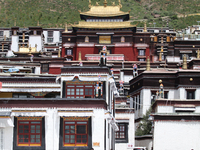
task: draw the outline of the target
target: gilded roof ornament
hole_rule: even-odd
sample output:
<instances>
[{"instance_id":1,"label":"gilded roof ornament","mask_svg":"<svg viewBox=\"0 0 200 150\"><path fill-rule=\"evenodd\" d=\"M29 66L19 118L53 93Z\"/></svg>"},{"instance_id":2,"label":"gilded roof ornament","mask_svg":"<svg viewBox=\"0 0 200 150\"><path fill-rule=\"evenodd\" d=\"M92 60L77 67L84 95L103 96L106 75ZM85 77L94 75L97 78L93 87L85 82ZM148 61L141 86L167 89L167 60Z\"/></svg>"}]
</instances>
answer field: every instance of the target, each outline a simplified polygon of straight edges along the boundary
<instances>
[{"instance_id":1,"label":"gilded roof ornament","mask_svg":"<svg viewBox=\"0 0 200 150\"><path fill-rule=\"evenodd\" d=\"M112 6L115 6L115 2L112 2Z\"/></svg>"},{"instance_id":2,"label":"gilded roof ornament","mask_svg":"<svg viewBox=\"0 0 200 150\"><path fill-rule=\"evenodd\" d=\"M107 0L104 0L104 7L108 6L107 5Z\"/></svg>"},{"instance_id":3,"label":"gilded roof ornament","mask_svg":"<svg viewBox=\"0 0 200 150\"><path fill-rule=\"evenodd\" d=\"M90 9L92 5L91 4L91 0L89 0L89 4L88 6Z\"/></svg>"},{"instance_id":4,"label":"gilded roof ornament","mask_svg":"<svg viewBox=\"0 0 200 150\"><path fill-rule=\"evenodd\" d=\"M119 7L122 8L121 0L119 0Z\"/></svg>"},{"instance_id":5,"label":"gilded roof ornament","mask_svg":"<svg viewBox=\"0 0 200 150\"><path fill-rule=\"evenodd\" d=\"M99 6L99 4L100 3L96 2L96 6Z\"/></svg>"}]
</instances>

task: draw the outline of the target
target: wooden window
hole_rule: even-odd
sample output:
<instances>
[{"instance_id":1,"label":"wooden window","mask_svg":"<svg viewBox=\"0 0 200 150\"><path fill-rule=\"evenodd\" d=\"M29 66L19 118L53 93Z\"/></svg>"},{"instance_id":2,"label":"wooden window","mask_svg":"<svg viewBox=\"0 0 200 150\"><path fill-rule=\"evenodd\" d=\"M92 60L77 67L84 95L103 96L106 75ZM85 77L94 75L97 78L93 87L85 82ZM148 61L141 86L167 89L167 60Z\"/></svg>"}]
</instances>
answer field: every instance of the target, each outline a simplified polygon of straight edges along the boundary
<instances>
[{"instance_id":1,"label":"wooden window","mask_svg":"<svg viewBox=\"0 0 200 150\"><path fill-rule=\"evenodd\" d=\"M53 42L53 38L52 37L48 37L47 40L47 42Z\"/></svg>"},{"instance_id":2,"label":"wooden window","mask_svg":"<svg viewBox=\"0 0 200 150\"><path fill-rule=\"evenodd\" d=\"M64 146L88 146L88 121L84 120L85 121L75 121L72 120L68 121L64 121L64 123L63 127L64 127L63 131L64 133L63 132L64 137L63 140Z\"/></svg>"},{"instance_id":3,"label":"wooden window","mask_svg":"<svg viewBox=\"0 0 200 150\"><path fill-rule=\"evenodd\" d=\"M116 131L115 134L116 143L127 143L128 141L128 129L127 131L128 127L127 129L128 124L126 123L119 123L118 125L119 131Z\"/></svg>"},{"instance_id":4,"label":"wooden window","mask_svg":"<svg viewBox=\"0 0 200 150\"><path fill-rule=\"evenodd\" d=\"M66 88L66 97L69 98L93 98L94 96L94 92L95 86L93 85L67 85Z\"/></svg>"},{"instance_id":5,"label":"wooden window","mask_svg":"<svg viewBox=\"0 0 200 150\"><path fill-rule=\"evenodd\" d=\"M0 36L3 36L3 31L0 31Z\"/></svg>"},{"instance_id":6,"label":"wooden window","mask_svg":"<svg viewBox=\"0 0 200 150\"><path fill-rule=\"evenodd\" d=\"M18 119L17 132L17 145L20 146L41 146L42 130L42 119L40 118L35 120L30 120Z\"/></svg>"},{"instance_id":7,"label":"wooden window","mask_svg":"<svg viewBox=\"0 0 200 150\"><path fill-rule=\"evenodd\" d=\"M195 90L187 90L187 99L195 99Z\"/></svg>"},{"instance_id":8,"label":"wooden window","mask_svg":"<svg viewBox=\"0 0 200 150\"><path fill-rule=\"evenodd\" d=\"M48 37L53 37L53 31L48 31Z\"/></svg>"},{"instance_id":9,"label":"wooden window","mask_svg":"<svg viewBox=\"0 0 200 150\"><path fill-rule=\"evenodd\" d=\"M73 54L72 49L65 49L65 55L72 55Z\"/></svg>"},{"instance_id":10,"label":"wooden window","mask_svg":"<svg viewBox=\"0 0 200 150\"><path fill-rule=\"evenodd\" d=\"M145 56L145 50L141 49L143 50L139 50L138 53L139 56Z\"/></svg>"},{"instance_id":11,"label":"wooden window","mask_svg":"<svg viewBox=\"0 0 200 150\"><path fill-rule=\"evenodd\" d=\"M42 66L41 65L42 72L48 72L49 70L49 64L41 64Z\"/></svg>"}]
</instances>

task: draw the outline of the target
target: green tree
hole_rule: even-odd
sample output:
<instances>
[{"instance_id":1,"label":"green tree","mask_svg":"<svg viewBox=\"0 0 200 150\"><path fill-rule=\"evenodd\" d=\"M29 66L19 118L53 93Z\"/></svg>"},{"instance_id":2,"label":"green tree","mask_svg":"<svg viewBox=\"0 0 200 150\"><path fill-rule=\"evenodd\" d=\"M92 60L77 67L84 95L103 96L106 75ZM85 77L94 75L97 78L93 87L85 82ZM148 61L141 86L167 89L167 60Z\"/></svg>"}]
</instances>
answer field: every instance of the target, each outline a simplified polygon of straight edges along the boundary
<instances>
[{"instance_id":1,"label":"green tree","mask_svg":"<svg viewBox=\"0 0 200 150\"><path fill-rule=\"evenodd\" d=\"M152 107L150 107L149 110L148 109L145 115L143 115L143 118L139 124L138 128L136 130L135 134L136 136L140 136L150 134L152 133L150 133L152 129L152 123L149 119L148 121L150 115L152 111Z\"/></svg>"}]
</instances>

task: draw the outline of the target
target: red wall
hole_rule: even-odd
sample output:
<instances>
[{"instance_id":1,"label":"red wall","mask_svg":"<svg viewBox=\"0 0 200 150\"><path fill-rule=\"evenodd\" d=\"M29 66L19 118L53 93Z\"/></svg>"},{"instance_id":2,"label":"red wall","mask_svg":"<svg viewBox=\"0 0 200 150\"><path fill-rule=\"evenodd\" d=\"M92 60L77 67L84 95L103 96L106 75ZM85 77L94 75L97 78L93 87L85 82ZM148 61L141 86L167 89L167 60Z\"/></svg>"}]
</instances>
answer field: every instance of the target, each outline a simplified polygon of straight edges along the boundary
<instances>
[{"instance_id":1,"label":"red wall","mask_svg":"<svg viewBox=\"0 0 200 150\"><path fill-rule=\"evenodd\" d=\"M50 67L49 70L49 74L61 74L61 70L59 66L59 68L57 67Z\"/></svg>"},{"instance_id":2,"label":"red wall","mask_svg":"<svg viewBox=\"0 0 200 150\"><path fill-rule=\"evenodd\" d=\"M113 53L114 54L124 54L124 59L127 61L135 61L135 59L136 55L135 57L136 54L133 48L134 47L115 47Z\"/></svg>"},{"instance_id":3,"label":"red wall","mask_svg":"<svg viewBox=\"0 0 200 150\"><path fill-rule=\"evenodd\" d=\"M88 54L98 54L98 49L94 47L77 47L76 54L76 60L78 60L79 56L79 51L81 51L81 58L82 60L86 60L85 55Z\"/></svg>"}]
</instances>

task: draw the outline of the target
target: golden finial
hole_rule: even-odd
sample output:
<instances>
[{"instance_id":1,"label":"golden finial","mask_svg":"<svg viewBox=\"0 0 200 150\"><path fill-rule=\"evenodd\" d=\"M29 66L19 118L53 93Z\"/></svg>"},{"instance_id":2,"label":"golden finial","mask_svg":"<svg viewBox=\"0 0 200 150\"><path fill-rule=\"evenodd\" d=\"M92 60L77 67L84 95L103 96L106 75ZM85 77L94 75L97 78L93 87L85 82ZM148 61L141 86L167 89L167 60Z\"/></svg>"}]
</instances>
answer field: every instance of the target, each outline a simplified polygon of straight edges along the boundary
<instances>
[{"instance_id":1,"label":"golden finial","mask_svg":"<svg viewBox=\"0 0 200 150\"><path fill-rule=\"evenodd\" d=\"M59 59L61 57L60 54L60 49L59 47L58 54Z\"/></svg>"},{"instance_id":2,"label":"golden finial","mask_svg":"<svg viewBox=\"0 0 200 150\"><path fill-rule=\"evenodd\" d=\"M197 53L197 58L200 58L200 53L198 48Z\"/></svg>"},{"instance_id":3,"label":"golden finial","mask_svg":"<svg viewBox=\"0 0 200 150\"><path fill-rule=\"evenodd\" d=\"M38 19L37 26L40 26L39 21Z\"/></svg>"},{"instance_id":4,"label":"golden finial","mask_svg":"<svg viewBox=\"0 0 200 150\"><path fill-rule=\"evenodd\" d=\"M96 2L96 6L99 6L99 4L100 3Z\"/></svg>"},{"instance_id":5,"label":"golden finial","mask_svg":"<svg viewBox=\"0 0 200 150\"><path fill-rule=\"evenodd\" d=\"M25 40L25 33L23 33L23 43Z\"/></svg>"},{"instance_id":6,"label":"golden finial","mask_svg":"<svg viewBox=\"0 0 200 150\"><path fill-rule=\"evenodd\" d=\"M183 35L183 41L185 37L185 36L184 32Z\"/></svg>"},{"instance_id":7,"label":"golden finial","mask_svg":"<svg viewBox=\"0 0 200 150\"><path fill-rule=\"evenodd\" d=\"M2 51L4 51L4 44L2 44Z\"/></svg>"},{"instance_id":8,"label":"golden finial","mask_svg":"<svg viewBox=\"0 0 200 150\"><path fill-rule=\"evenodd\" d=\"M4 41L6 41L6 35L4 35Z\"/></svg>"},{"instance_id":9,"label":"golden finial","mask_svg":"<svg viewBox=\"0 0 200 150\"><path fill-rule=\"evenodd\" d=\"M81 51L79 51L79 56L78 60L81 61L82 61L81 56Z\"/></svg>"},{"instance_id":10,"label":"golden finial","mask_svg":"<svg viewBox=\"0 0 200 150\"><path fill-rule=\"evenodd\" d=\"M115 2L112 2L112 6L115 6Z\"/></svg>"},{"instance_id":11,"label":"golden finial","mask_svg":"<svg viewBox=\"0 0 200 150\"><path fill-rule=\"evenodd\" d=\"M79 13L81 13L81 10L78 10Z\"/></svg>"},{"instance_id":12,"label":"golden finial","mask_svg":"<svg viewBox=\"0 0 200 150\"><path fill-rule=\"evenodd\" d=\"M91 0L89 0L89 4L88 7L91 8Z\"/></svg>"},{"instance_id":13,"label":"golden finial","mask_svg":"<svg viewBox=\"0 0 200 150\"><path fill-rule=\"evenodd\" d=\"M184 53L183 60L183 64L182 69L187 69L187 59L185 54Z\"/></svg>"},{"instance_id":14,"label":"golden finial","mask_svg":"<svg viewBox=\"0 0 200 150\"><path fill-rule=\"evenodd\" d=\"M150 71L150 60L148 55L146 67L146 71Z\"/></svg>"},{"instance_id":15,"label":"golden finial","mask_svg":"<svg viewBox=\"0 0 200 150\"><path fill-rule=\"evenodd\" d=\"M65 25L65 32L68 32L67 23Z\"/></svg>"},{"instance_id":16,"label":"golden finial","mask_svg":"<svg viewBox=\"0 0 200 150\"><path fill-rule=\"evenodd\" d=\"M107 5L107 0L104 0L104 7L108 6Z\"/></svg>"},{"instance_id":17,"label":"golden finial","mask_svg":"<svg viewBox=\"0 0 200 150\"><path fill-rule=\"evenodd\" d=\"M119 7L122 8L121 0L119 0Z\"/></svg>"},{"instance_id":18,"label":"golden finial","mask_svg":"<svg viewBox=\"0 0 200 150\"><path fill-rule=\"evenodd\" d=\"M160 50L159 57L159 61L162 61L162 52Z\"/></svg>"},{"instance_id":19,"label":"golden finial","mask_svg":"<svg viewBox=\"0 0 200 150\"><path fill-rule=\"evenodd\" d=\"M143 32L147 32L146 20L145 22L144 20L144 28Z\"/></svg>"}]
</instances>

